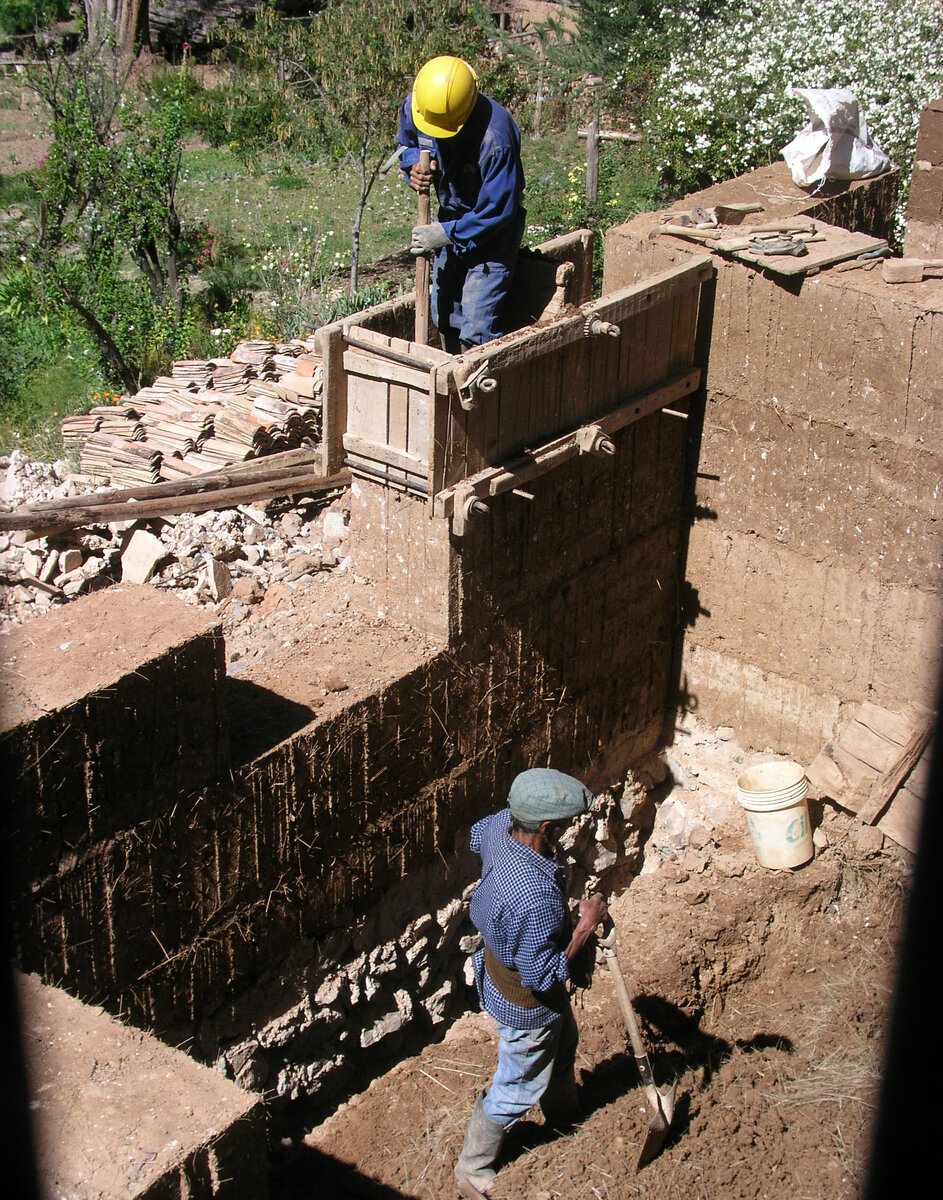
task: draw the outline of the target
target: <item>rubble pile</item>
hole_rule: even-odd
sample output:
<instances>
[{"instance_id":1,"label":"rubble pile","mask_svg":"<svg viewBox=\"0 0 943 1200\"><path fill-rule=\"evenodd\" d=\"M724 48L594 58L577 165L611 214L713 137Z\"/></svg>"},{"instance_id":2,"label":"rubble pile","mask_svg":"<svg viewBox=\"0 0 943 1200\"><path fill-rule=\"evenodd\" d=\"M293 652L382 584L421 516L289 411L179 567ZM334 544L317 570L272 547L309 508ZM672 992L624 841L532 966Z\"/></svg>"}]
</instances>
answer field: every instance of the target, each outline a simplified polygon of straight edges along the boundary
<instances>
[{"instance_id":1,"label":"rubble pile","mask_svg":"<svg viewBox=\"0 0 943 1200\"><path fill-rule=\"evenodd\" d=\"M300 501L279 515L277 505L249 506L144 520L126 520L80 528L29 540L22 534L0 533L0 623L19 622L81 594L120 581L151 585L173 591L190 603L216 605L228 631L243 622L254 608L310 587L319 572L346 569L348 558L346 492ZM9 458L0 458L0 504L6 508L95 491L88 484L69 474L67 463L45 464L31 461L16 450Z\"/></svg>"},{"instance_id":2,"label":"rubble pile","mask_svg":"<svg viewBox=\"0 0 943 1200\"><path fill-rule=\"evenodd\" d=\"M93 407L87 414L64 418L61 429L64 446L78 451L81 472L92 480L131 487L164 481L176 481L235 463L321 441L322 364L309 342L298 341L285 344L270 342L241 342L227 359L175 361L170 376L161 376L131 397Z\"/></svg>"}]
</instances>

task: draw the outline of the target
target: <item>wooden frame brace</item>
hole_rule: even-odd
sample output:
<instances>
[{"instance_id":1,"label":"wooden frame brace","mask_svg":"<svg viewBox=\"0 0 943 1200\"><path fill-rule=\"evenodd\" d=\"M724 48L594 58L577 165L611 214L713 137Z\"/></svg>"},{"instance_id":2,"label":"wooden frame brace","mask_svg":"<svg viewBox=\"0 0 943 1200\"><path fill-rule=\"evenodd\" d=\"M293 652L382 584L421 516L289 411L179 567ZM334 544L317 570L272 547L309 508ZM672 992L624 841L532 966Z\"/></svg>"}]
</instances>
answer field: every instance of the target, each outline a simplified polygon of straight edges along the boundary
<instances>
[{"instance_id":1,"label":"wooden frame brace","mask_svg":"<svg viewBox=\"0 0 943 1200\"><path fill-rule=\"evenodd\" d=\"M605 415L541 446L527 454L486 469L434 495L434 515L452 519L452 534L463 537L469 519L488 510L487 499L518 489L524 484L543 475L571 458L587 452L611 455L615 448L610 436L615 432L695 392L700 384L701 370L694 368L657 387L638 394L625 404Z\"/></svg>"}]
</instances>

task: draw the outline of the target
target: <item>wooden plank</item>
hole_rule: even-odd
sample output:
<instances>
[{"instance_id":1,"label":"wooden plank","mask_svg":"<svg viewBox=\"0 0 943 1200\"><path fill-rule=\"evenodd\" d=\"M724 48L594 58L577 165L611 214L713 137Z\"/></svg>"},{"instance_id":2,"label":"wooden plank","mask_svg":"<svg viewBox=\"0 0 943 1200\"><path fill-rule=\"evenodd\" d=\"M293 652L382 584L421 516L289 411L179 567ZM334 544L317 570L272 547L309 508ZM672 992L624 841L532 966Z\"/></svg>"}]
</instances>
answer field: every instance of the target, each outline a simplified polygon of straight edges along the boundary
<instances>
[{"instance_id":1,"label":"wooden plank","mask_svg":"<svg viewBox=\"0 0 943 1200\"><path fill-rule=\"evenodd\" d=\"M196 494L99 506L92 504L83 509L74 508L54 519L50 512L17 518L7 515L6 529L27 529L36 537L86 525L103 524L121 520L142 520L163 516L231 508L241 504L277 497L326 491L347 486L350 481L349 471L342 469L327 476L301 467L297 473L281 473L276 479L255 481Z\"/></svg>"},{"instance_id":2,"label":"wooden plank","mask_svg":"<svg viewBox=\"0 0 943 1200\"><path fill-rule=\"evenodd\" d=\"M927 712L924 721L916 727L907 746L902 749L896 762L872 787L870 795L859 811L859 819L870 824L876 821L891 799L902 781L912 769L929 741L933 723L931 715Z\"/></svg>"},{"instance_id":3,"label":"wooden plank","mask_svg":"<svg viewBox=\"0 0 943 1200\"><path fill-rule=\"evenodd\" d=\"M877 827L881 832L912 853L917 853L921 828L924 800L908 788L902 788L893 799L887 810L877 822Z\"/></svg>"},{"instance_id":4,"label":"wooden plank","mask_svg":"<svg viewBox=\"0 0 943 1200\"><path fill-rule=\"evenodd\" d=\"M895 713L880 707L869 701L862 703L855 713L855 719L879 736L905 747L909 742L914 730L912 719L901 713Z\"/></svg>"},{"instance_id":5,"label":"wooden plank","mask_svg":"<svg viewBox=\"0 0 943 1200\"><path fill-rule=\"evenodd\" d=\"M344 353L343 364L348 375L355 375L388 383L398 383L407 386L424 388L428 386L429 372L419 367L414 368L379 357L374 357L363 351L348 348Z\"/></svg>"},{"instance_id":6,"label":"wooden plank","mask_svg":"<svg viewBox=\"0 0 943 1200\"><path fill-rule=\"evenodd\" d=\"M457 396L453 392L449 397L447 416L446 451L446 484L457 482L467 474L466 445L466 426L467 412L463 409Z\"/></svg>"},{"instance_id":7,"label":"wooden plank","mask_svg":"<svg viewBox=\"0 0 943 1200\"><path fill-rule=\"evenodd\" d=\"M374 441L348 433L344 437L345 450L360 457L400 468L424 479L427 475L428 465L426 461L415 456Z\"/></svg>"},{"instance_id":8,"label":"wooden plank","mask_svg":"<svg viewBox=\"0 0 943 1200\"><path fill-rule=\"evenodd\" d=\"M818 754L806 771L806 775L813 790L825 796L838 800L845 786L845 778L832 757L832 744L827 744Z\"/></svg>"},{"instance_id":9,"label":"wooden plank","mask_svg":"<svg viewBox=\"0 0 943 1200\"><path fill-rule=\"evenodd\" d=\"M692 289L697 290L700 284L712 276L715 271L710 258L694 257L683 267L677 267L610 295L600 311L608 321L619 324L630 317L671 301L674 296Z\"/></svg>"},{"instance_id":10,"label":"wooden plank","mask_svg":"<svg viewBox=\"0 0 943 1200\"><path fill-rule=\"evenodd\" d=\"M404 450L408 449L409 443L409 415L410 409L409 400L412 390L400 384L390 384L388 389L387 406L387 426L386 439L389 445Z\"/></svg>"},{"instance_id":11,"label":"wooden plank","mask_svg":"<svg viewBox=\"0 0 943 1200\"><path fill-rule=\"evenodd\" d=\"M584 322L587 315L599 315L605 320L620 324L629 317L665 301L675 294L696 286L715 272L710 256L697 256L656 275L611 294L604 302L584 306L579 315L562 319L549 326L536 328L502 340L506 344L494 346L487 356L493 372L502 371L517 362L585 340Z\"/></svg>"},{"instance_id":12,"label":"wooden plank","mask_svg":"<svg viewBox=\"0 0 943 1200\"><path fill-rule=\"evenodd\" d=\"M315 333L315 346L322 360L322 440L324 457L322 469L326 475L341 469L344 460L343 435L348 427L347 394L347 376L343 366L343 329L340 323L320 327Z\"/></svg>"},{"instance_id":13,"label":"wooden plank","mask_svg":"<svg viewBox=\"0 0 943 1200\"><path fill-rule=\"evenodd\" d=\"M521 455L449 485L435 494L436 515L448 517L452 513L456 486L469 487L479 496L495 496L538 477L580 453L574 430L531 450L529 454ZM629 403L593 422L606 434L611 434L696 390L700 380L700 370L694 369L689 372L632 398Z\"/></svg>"},{"instance_id":14,"label":"wooden plank","mask_svg":"<svg viewBox=\"0 0 943 1200\"><path fill-rule=\"evenodd\" d=\"M406 441L405 448L407 452L423 460L428 464L430 457L430 399L428 391L424 392L419 389L408 389L406 399ZM391 408L393 390L391 387Z\"/></svg>"},{"instance_id":15,"label":"wooden plank","mask_svg":"<svg viewBox=\"0 0 943 1200\"><path fill-rule=\"evenodd\" d=\"M579 425L581 414L586 411L585 397L589 355L589 349L585 337L579 341L560 348L558 352L560 363L561 384L560 411L562 429L573 429Z\"/></svg>"},{"instance_id":16,"label":"wooden plank","mask_svg":"<svg viewBox=\"0 0 943 1200\"><path fill-rule=\"evenodd\" d=\"M775 274L789 276L815 274L824 267L855 258L861 254L887 244L884 239L879 239L863 233L849 231L816 222L817 232L825 235L825 241L808 244L808 254L801 257L756 255L746 250L732 252L733 257L751 265L760 267ZM745 235L750 235L751 229L741 225L740 230Z\"/></svg>"},{"instance_id":17,"label":"wooden plank","mask_svg":"<svg viewBox=\"0 0 943 1200\"><path fill-rule=\"evenodd\" d=\"M447 470L448 448L449 407L452 402L448 385L449 368L445 366L435 369L431 376L429 388L430 410L429 414L430 462L429 479L430 495L435 495L444 489Z\"/></svg>"},{"instance_id":18,"label":"wooden plank","mask_svg":"<svg viewBox=\"0 0 943 1200\"><path fill-rule=\"evenodd\" d=\"M249 482L255 478L270 478L280 471L289 472L309 465L314 471L320 471L322 453L320 448L301 447L256 459L230 465L215 471L202 473L184 481L166 482L90 495L66 497L57 500L39 501L18 508L14 514L0 514L0 518L12 515L29 517L35 514L61 515L72 509L88 508L90 500L97 508L113 504L127 504L137 500L151 500L208 492L240 482Z\"/></svg>"},{"instance_id":19,"label":"wooden plank","mask_svg":"<svg viewBox=\"0 0 943 1200\"><path fill-rule=\"evenodd\" d=\"M351 472L372 481L395 487L424 498L428 495L426 478L404 471L400 468L375 460L363 458L351 453L348 458Z\"/></svg>"},{"instance_id":20,"label":"wooden plank","mask_svg":"<svg viewBox=\"0 0 943 1200\"><path fill-rule=\"evenodd\" d=\"M870 797L872 784L878 779L879 773L850 754L839 744L832 746L831 756L843 779L842 795L833 797L841 806L857 814Z\"/></svg>"},{"instance_id":21,"label":"wooden plank","mask_svg":"<svg viewBox=\"0 0 943 1200\"><path fill-rule=\"evenodd\" d=\"M384 381L367 379L352 374L348 379L348 431L378 443L386 442L388 423L388 386Z\"/></svg>"},{"instance_id":22,"label":"wooden plank","mask_svg":"<svg viewBox=\"0 0 943 1200\"><path fill-rule=\"evenodd\" d=\"M389 445L404 450L409 450L409 413L411 389L402 384L391 383L388 390L387 441ZM402 339L390 338L392 349L408 352L412 344Z\"/></svg>"},{"instance_id":23,"label":"wooden plank","mask_svg":"<svg viewBox=\"0 0 943 1200\"><path fill-rule=\"evenodd\" d=\"M890 742L864 725L856 717L841 735L840 742L842 749L864 763L871 767L880 774L884 774L891 770L899 758L901 747L895 742Z\"/></svg>"},{"instance_id":24,"label":"wooden plank","mask_svg":"<svg viewBox=\"0 0 943 1200\"><path fill-rule=\"evenodd\" d=\"M921 706L912 703L899 715L866 702L859 710L836 744L824 747L807 772L811 784L858 815L863 823L874 824L888 806L902 781L914 768L929 741L933 725L933 714ZM874 730L874 724L892 734L894 739L906 735L906 745L890 740ZM870 724L860 720L862 715Z\"/></svg>"}]
</instances>

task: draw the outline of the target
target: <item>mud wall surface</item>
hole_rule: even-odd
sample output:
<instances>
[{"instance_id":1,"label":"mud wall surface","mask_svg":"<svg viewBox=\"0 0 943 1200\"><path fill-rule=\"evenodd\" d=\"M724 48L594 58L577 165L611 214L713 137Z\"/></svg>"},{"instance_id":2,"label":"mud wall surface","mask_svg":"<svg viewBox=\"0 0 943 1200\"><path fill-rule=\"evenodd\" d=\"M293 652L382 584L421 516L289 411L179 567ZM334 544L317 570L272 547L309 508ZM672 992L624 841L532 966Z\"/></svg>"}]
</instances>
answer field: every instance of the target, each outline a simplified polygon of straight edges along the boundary
<instances>
[{"instance_id":1,"label":"mud wall surface","mask_svg":"<svg viewBox=\"0 0 943 1200\"><path fill-rule=\"evenodd\" d=\"M140 890L153 887L165 902L177 872L173 863L142 873L128 870L134 856L151 853L136 830L162 826L182 798L226 774L229 759L227 725L219 691L224 670L222 634L215 621L150 588L120 585L49 613L40 623L13 630L2 638L2 718L0 763L9 787L0 827L8 895L20 965L51 980L66 979L83 995L114 994L114 978L136 979L140 940L148 937L147 904L141 906Z\"/></svg>"},{"instance_id":2,"label":"mud wall surface","mask_svg":"<svg viewBox=\"0 0 943 1200\"><path fill-rule=\"evenodd\" d=\"M465 1002L464 967L471 934L464 897L476 871L466 847L471 822L502 804L513 774L531 759L575 754L573 739L553 743L544 703L550 685L533 653L513 673L506 658L490 663L442 650L388 686L361 697L231 773L224 766L217 627L189 607L146 589L113 588L29 624L26 638L4 637L6 680L15 666L33 677L41 668L25 651L58 655L69 644L87 664L85 697L73 699L81 673L59 694L64 704L5 733L4 760L17 786L3 828L19 964L43 978L192 1050L244 1086L288 1096L333 1094L356 1069L360 1056L388 1052L412 1029L431 1030ZM629 839L619 805L593 821L587 837L602 872L625 860ZM174 760L173 747L153 744L158 735L190 745L201 738L209 753L190 774L160 770ZM6 699L31 713L53 699L54 688L20 688L13 677ZM85 761L115 766L110 792L83 770ZM117 636L121 646L113 665L107 661ZM197 694L197 712L182 702Z\"/></svg>"},{"instance_id":3,"label":"mud wall surface","mask_svg":"<svg viewBox=\"0 0 943 1200\"><path fill-rule=\"evenodd\" d=\"M940 479L943 472L939 355L943 337L943 284L887 285L878 271L826 271L794 283L715 255L717 274L705 413L686 566L686 627L679 672L683 697L709 723L732 726L743 743L777 748L808 762L834 733L851 707L868 698L891 709L914 698L932 707L940 645ZM605 288L612 289L683 259L688 251L648 237L659 218L648 214L608 233ZM743 195L743 179L730 183L734 195ZM711 190L711 203L722 200L723 186Z\"/></svg>"},{"instance_id":4,"label":"mud wall surface","mask_svg":"<svg viewBox=\"0 0 943 1200\"><path fill-rule=\"evenodd\" d=\"M919 125L914 165L907 205L904 253L908 256L929 259L943 258L943 97L933 101L924 108Z\"/></svg>"},{"instance_id":5,"label":"mud wall surface","mask_svg":"<svg viewBox=\"0 0 943 1200\"><path fill-rule=\"evenodd\" d=\"M252 1097L182 1053L107 1016L100 1008L85 1006L59 989L43 986L35 976L16 978L38 1171L43 1196L82 1197L110 1200L131 1196L146 1200L186 1197L191 1200L264 1200L268 1193L268 1166L264 1109L261 1097Z\"/></svg>"}]
</instances>

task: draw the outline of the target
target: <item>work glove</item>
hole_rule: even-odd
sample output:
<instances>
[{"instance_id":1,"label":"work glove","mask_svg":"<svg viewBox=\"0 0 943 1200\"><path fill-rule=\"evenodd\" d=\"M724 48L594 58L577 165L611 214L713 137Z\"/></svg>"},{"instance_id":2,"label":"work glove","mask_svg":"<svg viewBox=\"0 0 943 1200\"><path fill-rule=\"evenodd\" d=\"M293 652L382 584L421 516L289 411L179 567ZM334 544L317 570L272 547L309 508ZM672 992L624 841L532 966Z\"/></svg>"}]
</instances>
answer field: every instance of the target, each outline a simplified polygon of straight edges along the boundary
<instances>
[{"instance_id":1,"label":"work glove","mask_svg":"<svg viewBox=\"0 0 943 1200\"><path fill-rule=\"evenodd\" d=\"M410 252L415 256L433 252L450 243L450 239L441 223L436 222L430 224L418 225L413 228L411 237Z\"/></svg>"}]
</instances>

